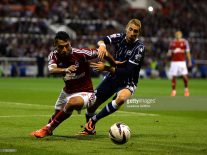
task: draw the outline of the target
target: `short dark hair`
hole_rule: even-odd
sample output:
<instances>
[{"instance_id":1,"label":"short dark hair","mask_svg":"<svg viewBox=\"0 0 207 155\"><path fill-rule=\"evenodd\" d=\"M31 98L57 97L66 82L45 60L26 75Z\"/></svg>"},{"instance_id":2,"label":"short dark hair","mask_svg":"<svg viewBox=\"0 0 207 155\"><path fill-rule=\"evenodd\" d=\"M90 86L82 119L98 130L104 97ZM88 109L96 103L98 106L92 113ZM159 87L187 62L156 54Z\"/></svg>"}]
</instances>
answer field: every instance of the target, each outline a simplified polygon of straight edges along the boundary
<instances>
[{"instance_id":1,"label":"short dark hair","mask_svg":"<svg viewBox=\"0 0 207 155\"><path fill-rule=\"evenodd\" d=\"M58 32L57 32L55 37L55 41L59 39L65 41L66 41L70 40L70 36L68 35L69 34L64 31L60 31Z\"/></svg>"}]
</instances>

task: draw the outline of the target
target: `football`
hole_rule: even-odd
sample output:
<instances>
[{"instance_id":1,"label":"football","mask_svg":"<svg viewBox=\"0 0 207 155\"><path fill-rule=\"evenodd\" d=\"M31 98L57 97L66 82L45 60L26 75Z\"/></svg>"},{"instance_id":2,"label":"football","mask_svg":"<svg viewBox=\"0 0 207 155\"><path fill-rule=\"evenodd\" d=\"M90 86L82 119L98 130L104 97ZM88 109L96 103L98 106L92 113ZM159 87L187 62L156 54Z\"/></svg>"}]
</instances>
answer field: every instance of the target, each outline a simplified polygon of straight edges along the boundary
<instances>
[{"instance_id":1,"label":"football","mask_svg":"<svg viewBox=\"0 0 207 155\"><path fill-rule=\"evenodd\" d=\"M130 139L131 133L130 129L126 124L122 123L116 123L112 125L109 130L109 137L112 141L113 142L116 144L124 144Z\"/></svg>"}]
</instances>

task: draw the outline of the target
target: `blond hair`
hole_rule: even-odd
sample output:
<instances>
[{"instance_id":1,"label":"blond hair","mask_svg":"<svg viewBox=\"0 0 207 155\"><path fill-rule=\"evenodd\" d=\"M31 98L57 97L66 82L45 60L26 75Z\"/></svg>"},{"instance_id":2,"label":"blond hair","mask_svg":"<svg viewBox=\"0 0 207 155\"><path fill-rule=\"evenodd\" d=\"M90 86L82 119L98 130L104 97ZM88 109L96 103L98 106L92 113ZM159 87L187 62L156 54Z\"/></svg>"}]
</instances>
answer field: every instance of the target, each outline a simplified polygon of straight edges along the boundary
<instances>
[{"instance_id":1,"label":"blond hair","mask_svg":"<svg viewBox=\"0 0 207 155\"><path fill-rule=\"evenodd\" d=\"M138 19L131 19L128 23L126 27L127 27L131 24L133 24L139 27L140 30L141 28L141 21Z\"/></svg>"}]
</instances>

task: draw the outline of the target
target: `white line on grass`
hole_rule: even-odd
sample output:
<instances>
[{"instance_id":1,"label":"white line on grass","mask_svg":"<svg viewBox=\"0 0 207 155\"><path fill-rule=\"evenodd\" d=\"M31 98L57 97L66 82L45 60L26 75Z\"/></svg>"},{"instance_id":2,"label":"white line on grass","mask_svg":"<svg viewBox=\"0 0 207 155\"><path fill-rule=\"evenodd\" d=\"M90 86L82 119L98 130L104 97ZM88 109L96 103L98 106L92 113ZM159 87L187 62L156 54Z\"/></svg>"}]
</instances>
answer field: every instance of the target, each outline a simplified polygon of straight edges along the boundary
<instances>
[{"instance_id":1,"label":"white line on grass","mask_svg":"<svg viewBox=\"0 0 207 155\"><path fill-rule=\"evenodd\" d=\"M35 117L48 117L48 118L52 115L4 115L0 116L0 118L20 118ZM122 117L131 116L133 115L127 114L113 114L109 116L112 117ZM158 116L156 115L151 115L144 113L137 113L136 116ZM73 115L70 117L76 117L79 116L77 117L84 116L83 114L82 114L80 115Z\"/></svg>"},{"instance_id":2,"label":"white line on grass","mask_svg":"<svg viewBox=\"0 0 207 155\"><path fill-rule=\"evenodd\" d=\"M144 113L136 112L122 111L116 111L119 113L125 113L130 114L128 113L141 116L160 116L157 114Z\"/></svg>"},{"instance_id":3,"label":"white line on grass","mask_svg":"<svg viewBox=\"0 0 207 155\"><path fill-rule=\"evenodd\" d=\"M10 102L0 101L0 105L1 103L6 104L11 104L16 105L29 106L34 106L32 107L36 106L40 107L41 106L48 107L52 108L50 107L55 107L53 106L48 105L34 104L23 103L17 102Z\"/></svg>"},{"instance_id":4,"label":"white line on grass","mask_svg":"<svg viewBox=\"0 0 207 155\"><path fill-rule=\"evenodd\" d=\"M159 116L158 114L142 113L138 112L122 111L118 110L120 111L117 111L117 113L122 113L122 115L120 114L116 115L118 114L114 114L110 116L130 116L134 115L141 116ZM10 102L0 101L0 105L1 103L5 104L9 104L18 105L36 107L36 106L41 107L46 107L53 108L54 106L47 105L35 104L24 103L18 102ZM11 116L0 116L1 118L4 117L8 117L6 118L13 117L46 117L46 116L48 117L49 115L19 115L13 116L13 115ZM80 115L72 115L75 116L82 116ZM99 108L98 110L100 110Z\"/></svg>"},{"instance_id":5,"label":"white line on grass","mask_svg":"<svg viewBox=\"0 0 207 155\"><path fill-rule=\"evenodd\" d=\"M17 118L24 117L22 118L27 117L50 117L50 115L3 115L1 116L0 117L1 118L16 118L19 117Z\"/></svg>"}]
</instances>

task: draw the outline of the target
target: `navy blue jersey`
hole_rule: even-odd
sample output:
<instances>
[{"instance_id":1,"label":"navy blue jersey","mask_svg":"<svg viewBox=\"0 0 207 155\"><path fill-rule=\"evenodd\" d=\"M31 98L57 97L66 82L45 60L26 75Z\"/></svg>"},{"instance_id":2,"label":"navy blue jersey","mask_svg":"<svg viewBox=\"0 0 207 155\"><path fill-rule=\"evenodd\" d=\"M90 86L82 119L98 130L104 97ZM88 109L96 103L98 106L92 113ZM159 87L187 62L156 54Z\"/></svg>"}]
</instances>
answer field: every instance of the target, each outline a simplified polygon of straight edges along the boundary
<instances>
[{"instance_id":1,"label":"navy blue jersey","mask_svg":"<svg viewBox=\"0 0 207 155\"><path fill-rule=\"evenodd\" d=\"M145 49L144 45L141 41L137 39L135 42L131 43L127 43L125 37L126 35L122 33L116 33L118 34L113 34L105 37L103 40L105 43L106 44L110 44L114 46L115 48L114 54L114 59L118 61L122 61L127 60L127 62L123 65L117 66L116 69L115 74L113 75L115 79L123 84L134 85L136 86L138 82L139 75L140 69L142 65L144 58L144 49Z\"/></svg>"}]
</instances>

